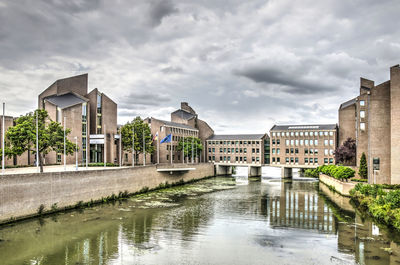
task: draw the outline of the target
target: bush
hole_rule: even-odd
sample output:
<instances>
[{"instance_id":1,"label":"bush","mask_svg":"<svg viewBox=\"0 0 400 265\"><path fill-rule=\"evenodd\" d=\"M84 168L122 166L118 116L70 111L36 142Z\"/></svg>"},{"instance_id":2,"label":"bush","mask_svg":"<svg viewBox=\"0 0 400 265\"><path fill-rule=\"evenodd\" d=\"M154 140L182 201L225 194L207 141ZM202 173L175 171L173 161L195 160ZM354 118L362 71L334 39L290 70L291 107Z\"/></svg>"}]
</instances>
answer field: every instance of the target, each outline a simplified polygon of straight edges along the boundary
<instances>
[{"instance_id":1,"label":"bush","mask_svg":"<svg viewBox=\"0 0 400 265\"><path fill-rule=\"evenodd\" d=\"M354 177L355 173L356 172L352 169L344 166L330 165L324 165L317 168L316 171L335 178L341 180L346 180Z\"/></svg>"},{"instance_id":2,"label":"bush","mask_svg":"<svg viewBox=\"0 0 400 265\"><path fill-rule=\"evenodd\" d=\"M363 179L367 179L368 175L368 169L367 162L365 154L366 153L362 153L360 160L360 164L359 171L358 173L361 178Z\"/></svg>"},{"instance_id":3,"label":"bush","mask_svg":"<svg viewBox=\"0 0 400 265\"><path fill-rule=\"evenodd\" d=\"M103 167L104 165L104 163L91 163L87 165L90 167ZM106 167L115 167L119 166L118 164L110 163L106 163Z\"/></svg>"},{"instance_id":4,"label":"bush","mask_svg":"<svg viewBox=\"0 0 400 265\"><path fill-rule=\"evenodd\" d=\"M306 177L313 178L317 178L319 177L319 173L317 169L307 169L306 171L305 169L304 176Z\"/></svg>"}]
</instances>

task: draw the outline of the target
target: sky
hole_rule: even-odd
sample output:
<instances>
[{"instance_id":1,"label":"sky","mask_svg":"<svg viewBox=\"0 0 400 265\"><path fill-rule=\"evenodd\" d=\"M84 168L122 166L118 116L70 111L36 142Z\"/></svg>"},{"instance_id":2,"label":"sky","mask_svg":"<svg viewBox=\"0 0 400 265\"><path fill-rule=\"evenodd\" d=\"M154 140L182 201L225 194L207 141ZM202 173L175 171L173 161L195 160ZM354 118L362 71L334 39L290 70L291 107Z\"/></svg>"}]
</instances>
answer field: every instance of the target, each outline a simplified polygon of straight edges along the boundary
<instances>
[{"instance_id":1,"label":"sky","mask_svg":"<svg viewBox=\"0 0 400 265\"><path fill-rule=\"evenodd\" d=\"M117 0L113 1L103 0L0 0L0 101L6 102L8 115L18 116L37 108L37 95L58 79L85 73L89 73L89 90L96 88L105 93L118 104L118 123L123 124L137 116L170 120L170 112L179 108L181 101L188 102L214 130L216 134L243 133L266 133L275 124L301 124L336 123L339 104L358 95L360 77L371 79L377 84L389 79L389 67L400 63L400 1L353 0L349 1L325 0L314 1L266 0L233 0L229 1L215 0Z\"/></svg>"}]
</instances>

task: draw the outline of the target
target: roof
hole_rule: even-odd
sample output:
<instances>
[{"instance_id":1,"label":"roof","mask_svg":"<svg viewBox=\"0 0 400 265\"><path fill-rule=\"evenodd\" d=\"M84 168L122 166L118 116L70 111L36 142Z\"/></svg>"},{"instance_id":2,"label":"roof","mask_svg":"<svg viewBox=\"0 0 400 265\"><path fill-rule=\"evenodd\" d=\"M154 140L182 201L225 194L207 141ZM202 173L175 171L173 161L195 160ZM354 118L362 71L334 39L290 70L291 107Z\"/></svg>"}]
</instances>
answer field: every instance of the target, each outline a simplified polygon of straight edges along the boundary
<instances>
[{"instance_id":1,"label":"roof","mask_svg":"<svg viewBox=\"0 0 400 265\"><path fill-rule=\"evenodd\" d=\"M354 98L341 104L339 109L343 109L348 107L356 103L357 99L358 98Z\"/></svg>"},{"instance_id":2,"label":"roof","mask_svg":"<svg viewBox=\"0 0 400 265\"><path fill-rule=\"evenodd\" d=\"M206 140L258 140L262 139L265 135L266 134L239 134L235 135L213 135Z\"/></svg>"},{"instance_id":3,"label":"roof","mask_svg":"<svg viewBox=\"0 0 400 265\"><path fill-rule=\"evenodd\" d=\"M88 101L88 100L73 93L69 93L65 94L57 96L57 95L46 97L45 100L53 104L62 109L64 109L75 105L84 103Z\"/></svg>"},{"instance_id":4,"label":"roof","mask_svg":"<svg viewBox=\"0 0 400 265\"><path fill-rule=\"evenodd\" d=\"M172 113L172 114L182 118L183 119L189 120L195 117L195 115L184 110L180 109L178 110L177 110L173 112Z\"/></svg>"},{"instance_id":5,"label":"roof","mask_svg":"<svg viewBox=\"0 0 400 265\"><path fill-rule=\"evenodd\" d=\"M191 126L187 125L174 122L167 121L153 118L150 119L154 119L164 123L164 124L168 126L180 128L193 130L197 131L199 130Z\"/></svg>"},{"instance_id":6,"label":"roof","mask_svg":"<svg viewBox=\"0 0 400 265\"><path fill-rule=\"evenodd\" d=\"M313 125L274 125L271 129L270 131L277 131L296 130L334 130L338 127L337 126L336 124L317 124Z\"/></svg>"}]
</instances>

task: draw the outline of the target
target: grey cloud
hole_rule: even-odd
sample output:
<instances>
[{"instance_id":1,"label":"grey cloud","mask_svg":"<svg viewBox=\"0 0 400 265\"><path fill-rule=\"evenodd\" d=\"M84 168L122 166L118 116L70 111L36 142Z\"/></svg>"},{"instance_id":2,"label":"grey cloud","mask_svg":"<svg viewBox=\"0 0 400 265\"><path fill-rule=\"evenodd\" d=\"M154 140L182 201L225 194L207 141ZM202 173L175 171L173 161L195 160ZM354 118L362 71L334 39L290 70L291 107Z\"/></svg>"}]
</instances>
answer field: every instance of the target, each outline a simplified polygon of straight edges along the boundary
<instances>
[{"instance_id":1,"label":"grey cloud","mask_svg":"<svg viewBox=\"0 0 400 265\"><path fill-rule=\"evenodd\" d=\"M182 68L177 66L167 66L169 67L165 67L160 70L162 72L166 74L182 73L184 72Z\"/></svg>"},{"instance_id":2,"label":"grey cloud","mask_svg":"<svg viewBox=\"0 0 400 265\"><path fill-rule=\"evenodd\" d=\"M141 92L137 93L132 93L124 97L118 102L118 106L122 108L129 109L133 109L139 106L147 106L156 107L166 103L170 101L171 100L169 96L168 95L158 94L146 92Z\"/></svg>"},{"instance_id":3,"label":"grey cloud","mask_svg":"<svg viewBox=\"0 0 400 265\"><path fill-rule=\"evenodd\" d=\"M163 18L178 12L178 10L171 1L167 0L154 0L150 2L150 13L149 11L151 25L153 26L157 26L161 24Z\"/></svg>"},{"instance_id":4,"label":"grey cloud","mask_svg":"<svg viewBox=\"0 0 400 265\"><path fill-rule=\"evenodd\" d=\"M283 86L282 90L289 93L300 94L323 93L327 93L336 90L336 88L323 83L319 80L320 81L308 81L305 77L297 75L290 71L286 71L279 69L268 67L256 67L252 66L244 69L238 70L234 70L233 73L238 76L242 76L247 78L257 83L261 83L279 85Z\"/></svg>"}]
</instances>

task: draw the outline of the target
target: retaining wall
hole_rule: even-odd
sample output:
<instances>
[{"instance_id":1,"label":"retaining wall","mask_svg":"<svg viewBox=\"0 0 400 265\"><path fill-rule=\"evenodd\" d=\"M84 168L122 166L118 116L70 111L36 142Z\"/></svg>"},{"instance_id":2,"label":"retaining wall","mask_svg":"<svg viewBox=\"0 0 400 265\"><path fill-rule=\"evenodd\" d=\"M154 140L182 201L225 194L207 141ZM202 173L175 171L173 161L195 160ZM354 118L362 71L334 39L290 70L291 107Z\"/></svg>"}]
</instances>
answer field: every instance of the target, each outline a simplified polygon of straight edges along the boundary
<instances>
[{"instance_id":1,"label":"retaining wall","mask_svg":"<svg viewBox=\"0 0 400 265\"><path fill-rule=\"evenodd\" d=\"M324 174L320 174L319 177L320 182L321 182L329 186L330 186L334 187L337 192L344 196L350 196L349 191L354 188L355 184L353 183L347 182L343 182L339 180L332 177L328 176Z\"/></svg>"},{"instance_id":2,"label":"retaining wall","mask_svg":"<svg viewBox=\"0 0 400 265\"><path fill-rule=\"evenodd\" d=\"M92 200L96 200L122 192L127 191L131 193L137 192L146 187L153 189L165 182L172 183L182 181L186 182L192 180L200 179L214 175L214 166L211 162L202 164L188 165L173 165L173 167L186 167L197 168L195 170L182 173L156 172L157 166L149 166L130 168L117 168L97 170L38 173L30 174L21 174L5 175L0 177L0 223L4 223L12 219L17 219L38 214L39 207L43 204L46 210L50 210L52 206L56 203L58 208L63 208L75 205L79 202L88 202Z\"/></svg>"}]
</instances>

